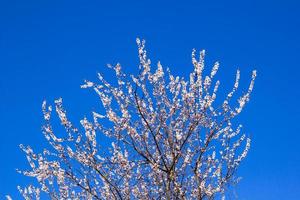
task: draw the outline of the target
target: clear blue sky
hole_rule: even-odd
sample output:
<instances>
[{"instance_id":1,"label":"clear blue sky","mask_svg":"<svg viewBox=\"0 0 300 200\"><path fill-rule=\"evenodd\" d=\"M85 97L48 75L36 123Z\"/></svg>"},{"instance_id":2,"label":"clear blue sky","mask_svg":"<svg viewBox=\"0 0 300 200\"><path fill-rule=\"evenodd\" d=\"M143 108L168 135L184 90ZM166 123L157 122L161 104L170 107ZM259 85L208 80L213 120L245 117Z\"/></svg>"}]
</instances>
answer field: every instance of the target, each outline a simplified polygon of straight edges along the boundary
<instances>
[{"instance_id":1,"label":"clear blue sky","mask_svg":"<svg viewBox=\"0 0 300 200\"><path fill-rule=\"evenodd\" d=\"M190 58L191 48L206 49L208 63L218 60L222 63L219 73L223 86L230 88L236 68L240 68L242 72L242 82L246 88L251 69L258 69L258 77L252 98L240 118L245 132L251 134L253 141L250 153L238 172L243 178L236 191L240 198L247 200L283 199L296 200L300 195L300 163L299 94L300 22L300 1L281 0L225 1L122 1L30 1L0 0L0 7L0 170L0 198L9 193L18 199L16 187L31 181L16 173L15 168L25 169L28 167L25 157L18 148L19 143L30 144L38 150L46 143L40 129L42 123L41 104L43 99L52 100L62 96L72 119L76 122L93 109L99 108L96 96L92 93L78 88L84 78L95 79L97 72L103 72L108 79L112 78L104 67L106 63L115 63L119 61L127 71L136 71L137 57L135 38L141 37L147 40L149 54L155 63L158 59L179 75L186 75L192 68Z\"/></svg>"}]
</instances>

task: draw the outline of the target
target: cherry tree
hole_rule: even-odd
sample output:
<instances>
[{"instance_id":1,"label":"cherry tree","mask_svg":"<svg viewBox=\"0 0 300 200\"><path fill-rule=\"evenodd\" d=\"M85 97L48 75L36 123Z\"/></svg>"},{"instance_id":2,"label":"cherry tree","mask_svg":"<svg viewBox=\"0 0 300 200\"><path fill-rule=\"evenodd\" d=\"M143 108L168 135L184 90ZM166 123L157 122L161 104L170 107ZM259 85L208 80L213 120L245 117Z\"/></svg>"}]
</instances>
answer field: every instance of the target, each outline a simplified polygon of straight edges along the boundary
<instances>
[{"instance_id":1,"label":"cherry tree","mask_svg":"<svg viewBox=\"0 0 300 200\"><path fill-rule=\"evenodd\" d=\"M30 146L20 146L25 153L30 166L29 170L19 171L24 175L36 178L36 184L18 188L25 200L40 199L42 195L46 195L51 199L196 199L225 199L228 187L236 183L238 179L236 172L239 165L246 156L250 147L250 138L241 133L241 125L231 122L241 112L248 101L253 88L257 71L253 71L252 76L248 90L242 96L233 98L239 86L240 71L237 70L232 89L220 103L215 102L220 81L213 81L220 65L217 61L213 66L210 73L204 75L204 64L205 51L201 51L198 58L196 50L192 51L192 63L194 68L187 80L182 77L174 76L169 69L165 70L159 61L155 70L151 70L151 62L146 53L145 42L137 39L139 62L139 75L126 75L119 64L107 66L115 72L116 84L109 83L102 75L98 73L98 82L87 81L80 87L94 90L98 95L104 112L94 111L89 119L85 117L80 122L82 127L78 128L69 120L61 98L55 101L53 108L44 101L42 107L45 122L43 126L43 133L51 147L40 153L35 153ZM51 122L54 109L65 131L63 136L56 134ZM99 141L104 138L110 143L105 145L100 145Z\"/></svg>"}]
</instances>

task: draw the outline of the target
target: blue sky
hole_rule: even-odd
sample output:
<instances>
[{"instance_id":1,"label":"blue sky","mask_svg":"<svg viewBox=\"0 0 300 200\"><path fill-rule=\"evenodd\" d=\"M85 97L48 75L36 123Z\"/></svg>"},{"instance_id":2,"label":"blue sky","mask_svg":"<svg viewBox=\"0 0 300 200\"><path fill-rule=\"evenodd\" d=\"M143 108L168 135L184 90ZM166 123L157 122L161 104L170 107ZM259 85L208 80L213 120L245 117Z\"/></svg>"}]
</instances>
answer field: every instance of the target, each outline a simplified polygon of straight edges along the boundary
<instances>
[{"instance_id":1,"label":"blue sky","mask_svg":"<svg viewBox=\"0 0 300 200\"><path fill-rule=\"evenodd\" d=\"M298 199L300 195L300 138L299 117L300 111L299 100L300 15L299 11L300 5L298 1L259 0L247 1L92 1L28 1L0 0L0 147L0 198L9 193L18 199L16 187L32 181L16 173L15 168L26 169L28 166L25 158L17 145L21 143L29 144L38 150L46 144L40 129L42 123L41 106L43 98L51 101L62 96L71 119L76 122L92 110L100 108L96 96L91 92L78 88L84 79L96 80L96 72L102 72L108 79L113 78L105 67L106 64L120 62L128 72L136 72L138 59L135 42L136 36L146 39L148 52L154 62L161 60L162 64L170 67L175 74L186 75L192 70L190 56L192 48L207 49L207 63L211 64L218 59L221 64L219 75L223 87L230 88L236 69L241 68L242 83L246 88L252 69L258 69L258 77L251 100L239 119L244 125L244 131L252 136L253 143L249 155L238 172L244 178L236 188L239 199L252 200L275 199Z\"/></svg>"}]
</instances>

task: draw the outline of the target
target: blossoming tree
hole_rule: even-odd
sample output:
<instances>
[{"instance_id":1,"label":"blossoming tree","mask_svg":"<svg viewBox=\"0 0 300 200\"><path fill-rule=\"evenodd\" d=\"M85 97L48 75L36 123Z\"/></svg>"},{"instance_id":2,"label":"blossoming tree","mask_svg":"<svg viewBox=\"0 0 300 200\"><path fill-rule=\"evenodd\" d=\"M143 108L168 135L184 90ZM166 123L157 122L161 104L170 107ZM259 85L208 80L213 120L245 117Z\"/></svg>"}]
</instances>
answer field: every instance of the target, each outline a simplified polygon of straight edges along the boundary
<instances>
[{"instance_id":1,"label":"blossoming tree","mask_svg":"<svg viewBox=\"0 0 300 200\"><path fill-rule=\"evenodd\" d=\"M55 110L66 131L65 136L58 137L51 126L52 108L45 101L42 106L45 122L43 129L44 135L51 147L37 154L28 146L20 145L25 154L32 169L20 172L25 175L36 178L38 185L30 185L19 189L25 199L40 199L42 195L46 195L53 199L198 199L214 199L225 198L228 186L237 181L235 173L240 163L246 156L250 146L250 139L241 133L241 125L233 125L232 121L242 110L248 101L253 88L257 72L253 71L249 89L235 102L231 99L238 88L241 71L237 70L233 88L218 106L215 101L220 81L213 81L219 67L219 63L215 63L209 75L204 75L204 51L200 52L199 59L196 59L196 51L192 51L192 62L194 69L191 73L188 81L180 77L174 77L168 68L165 72L162 66L159 62L155 71L151 70L151 63L146 54L145 42L137 39L139 58L139 65L140 73L136 76L132 75L128 76L121 69L120 63L110 67L115 71L117 83L113 86L99 74L99 83L87 81L80 87L93 89L99 96L106 113L93 112L92 120L84 118L80 121L83 128L78 129L69 121L61 99L55 101ZM99 147L99 137L106 137L111 144Z\"/></svg>"}]
</instances>

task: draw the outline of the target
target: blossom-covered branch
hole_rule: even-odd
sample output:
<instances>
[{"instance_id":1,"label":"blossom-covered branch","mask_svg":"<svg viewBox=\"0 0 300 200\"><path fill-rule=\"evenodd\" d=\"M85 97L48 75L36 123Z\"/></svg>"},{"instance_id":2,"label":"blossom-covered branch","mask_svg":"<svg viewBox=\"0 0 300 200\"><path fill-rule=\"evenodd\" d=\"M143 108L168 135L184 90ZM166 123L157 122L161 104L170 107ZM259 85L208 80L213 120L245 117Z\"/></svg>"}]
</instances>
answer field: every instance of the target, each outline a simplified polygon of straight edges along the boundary
<instances>
[{"instance_id":1,"label":"blossom-covered branch","mask_svg":"<svg viewBox=\"0 0 300 200\"><path fill-rule=\"evenodd\" d=\"M84 118L80 121L83 128L77 128L69 121L61 99L55 100L55 110L61 123L65 128L66 134L60 137L55 133L51 125L52 107L44 102L42 108L44 115L45 123L43 127L44 136L52 147L37 154L28 146L21 146L32 169L21 172L25 175L36 178L39 184L19 189L25 199L39 199L42 194L47 195L52 199L201 199L225 198L228 186L236 181L235 173L240 163L246 156L250 147L250 138L241 133L241 125L233 125L232 120L241 112L248 101L253 88L257 71L253 71L249 89L235 103L232 98L239 87L240 73L238 69L232 89L219 105L215 102L220 82L213 80L219 68L219 62L215 63L208 75L204 75L204 64L205 51L201 51L198 60L195 49L192 53L192 63L195 69L190 73L189 80L173 75L169 69L165 70L159 61L154 71L145 49L145 42L137 39L139 59L139 74L135 76L124 74L119 63L114 66L109 65L115 72L117 82L115 85L108 82L102 75L98 74L99 82L86 81L81 87L93 89L98 95L104 109L104 114L97 111L92 112L92 119ZM99 139L106 137L111 145L100 146Z\"/></svg>"}]
</instances>

